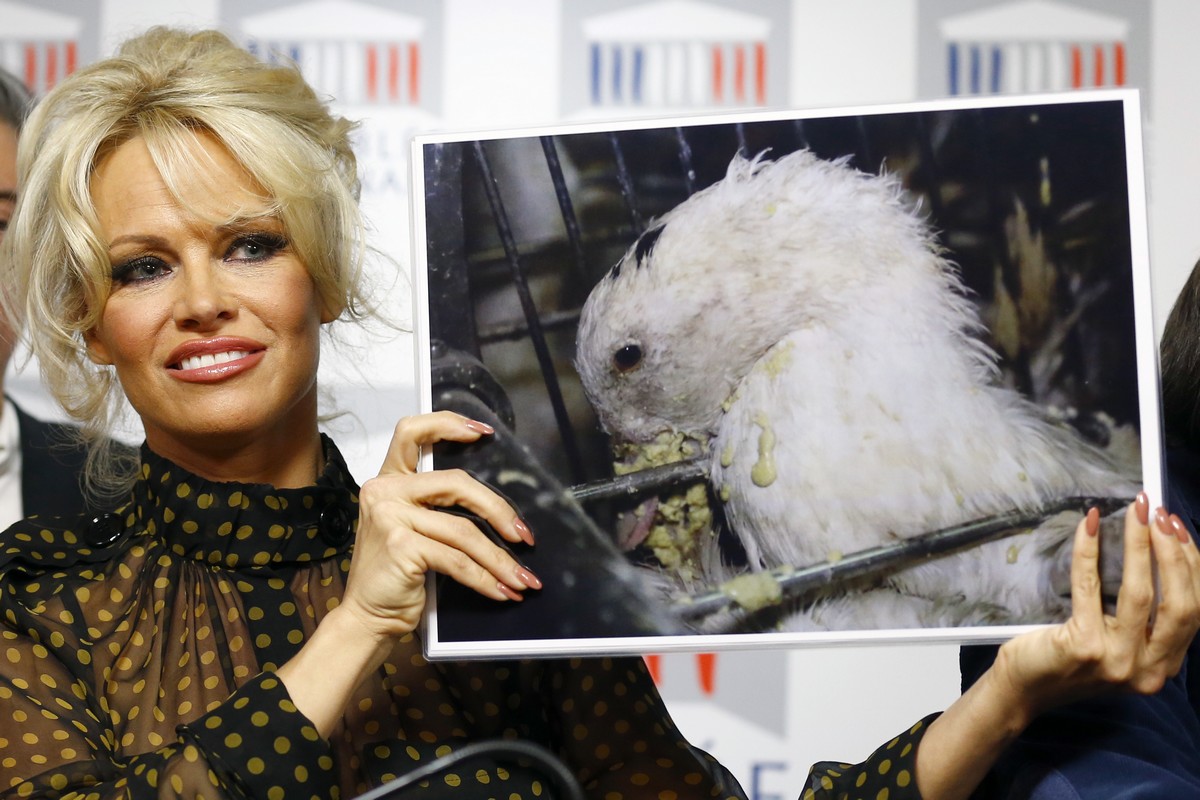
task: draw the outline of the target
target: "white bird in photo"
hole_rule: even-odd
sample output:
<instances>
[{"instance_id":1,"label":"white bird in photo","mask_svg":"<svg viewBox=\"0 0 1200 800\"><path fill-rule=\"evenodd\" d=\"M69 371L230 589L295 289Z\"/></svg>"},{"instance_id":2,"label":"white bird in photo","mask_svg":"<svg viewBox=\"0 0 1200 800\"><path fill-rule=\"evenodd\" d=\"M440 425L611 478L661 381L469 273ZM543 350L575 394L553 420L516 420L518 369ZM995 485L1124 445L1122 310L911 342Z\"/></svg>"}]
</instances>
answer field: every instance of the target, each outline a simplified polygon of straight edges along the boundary
<instances>
[{"instance_id":1,"label":"white bird in photo","mask_svg":"<svg viewBox=\"0 0 1200 800\"><path fill-rule=\"evenodd\" d=\"M585 305L578 331L576 367L599 420L622 454L635 452L638 465L662 463L694 453L707 455L712 493L744 548L751 570L812 564L995 514L1039 509L1050 501L1077 496L1133 498L1140 478L999 380L995 356L980 339L982 324L952 265L895 177L870 175L801 150L778 159L734 157L723 180L683 202L652 225L594 288ZM806 607L787 624L795 629L851 629L1049 621L1066 612L1061 579L1078 513L1051 517L1035 530L897 572L881 583ZM707 544L686 577L702 582L723 577ZM674 510L677 525L706 522L693 497Z\"/></svg>"}]
</instances>

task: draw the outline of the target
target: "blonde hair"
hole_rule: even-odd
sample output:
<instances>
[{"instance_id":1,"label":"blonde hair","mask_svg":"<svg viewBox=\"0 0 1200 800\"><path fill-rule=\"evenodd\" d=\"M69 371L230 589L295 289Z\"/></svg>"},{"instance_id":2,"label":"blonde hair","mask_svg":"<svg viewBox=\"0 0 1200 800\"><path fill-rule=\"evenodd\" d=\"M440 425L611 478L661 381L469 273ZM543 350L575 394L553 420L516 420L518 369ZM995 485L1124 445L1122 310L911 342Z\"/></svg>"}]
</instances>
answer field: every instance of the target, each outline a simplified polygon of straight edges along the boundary
<instances>
[{"instance_id":1,"label":"blonde hair","mask_svg":"<svg viewBox=\"0 0 1200 800\"><path fill-rule=\"evenodd\" d=\"M188 171L197 132L215 137L264 190L282 222L290 244L310 272L326 309L358 317L368 311L359 285L365 249L356 161L349 141L353 123L332 114L293 66L266 65L218 31L190 32L158 26L126 42L113 57L85 67L58 85L37 105L23 128L18 161L19 203L3 246L13 319L25 317L30 348L38 359L45 383L71 417L81 422L84 438L93 444L93 466L105 461L96 450L110 434L122 397L114 372L89 361L83 334L97 324L111 288L111 267L88 183L99 162L118 145L142 136L168 188L178 197L176 177ZM89 482L110 477L90 465Z\"/></svg>"}]
</instances>

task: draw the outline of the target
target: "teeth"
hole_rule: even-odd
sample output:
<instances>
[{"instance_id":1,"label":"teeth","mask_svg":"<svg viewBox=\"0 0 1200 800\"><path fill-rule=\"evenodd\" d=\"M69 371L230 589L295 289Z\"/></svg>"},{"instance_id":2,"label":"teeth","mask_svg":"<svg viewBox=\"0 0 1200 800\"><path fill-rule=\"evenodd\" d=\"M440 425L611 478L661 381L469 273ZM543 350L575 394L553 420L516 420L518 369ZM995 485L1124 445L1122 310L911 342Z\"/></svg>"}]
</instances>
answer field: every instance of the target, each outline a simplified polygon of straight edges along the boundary
<instances>
[{"instance_id":1,"label":"teeth","mask_svg":"<svg viewBox=\"0 0 1200 800\"><path fill-rule=\"evenodd\" d=\"M218 353L208 354L185 358L180 363L180 369L189 370L212 366L243 358L249 355L249 351L236 350Z\"/></svg>"}]
</instances>

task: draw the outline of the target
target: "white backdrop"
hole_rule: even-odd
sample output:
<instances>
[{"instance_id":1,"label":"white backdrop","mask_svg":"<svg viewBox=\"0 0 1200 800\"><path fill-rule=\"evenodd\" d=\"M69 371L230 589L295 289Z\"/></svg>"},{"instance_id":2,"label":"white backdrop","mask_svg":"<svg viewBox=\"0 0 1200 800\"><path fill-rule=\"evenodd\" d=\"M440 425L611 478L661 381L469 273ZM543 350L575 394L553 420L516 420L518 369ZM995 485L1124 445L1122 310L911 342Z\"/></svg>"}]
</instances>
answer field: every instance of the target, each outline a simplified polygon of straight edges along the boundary
<instances>
[{"instance_id":1,"label":"white backdrop","mask_svg":"<svg viewBox=\"0 0 1200 800\"><path fill-rule=\"evenodd\" d=\"M752 797L763 800L796 796L809 763L820 759L858 760L919 717L952 701L959 689L955 646L897 646L728 653L718 657L710 686L700 681L694 656L676 654L661 661L662 688L681 727L694 742L714 752L738 775ZM563 16L571 0L445 0L440 9L437 113L388 122L386 111L354 107L343 112L366 118L365 126L384 132L363 144L373 150L365 160L376 169L398 143L385 137L418 124L457 129L493 129L563 121ZM1193 140L1200 127L1200 65L1195 58L1195 31L1200 30L1200 4L1190 0L1149 0L1148 88L1153 104L1146 130L1151 247L1156 324L1160 330L1172 300L1200 252L1200 151ZM917 99L919 0L778 0L792 17L786 38L786 105L795 108L907 101ZM324 359L322 380L335 407L352 412L331 424L357 476L365 479L379 463L394 419L416 409L411 340L406 334L379 332L364 348ZM45 5L67 14L74 8L93 21L95 41L79 50L106 55L124 37L156 22L208 27L245 14L212 0L53 0ZM365 198L385 248L404 266L409 263L403 192L382 190ZM35 370L9 376L9 386L21 402L46 417L60 416L37 386ZM404 269L384 279L396 282L394 318L408 319ZM0 6L40 7L35 0L0 0ZM396 0L374 4L402 12L414 4ZM0 8L0 44L5 38L5 15ZM629 3L665 10L673 4ZM1141 0L1128 0L1128 8L1143 10ZM1114 0L1092 0L1093 4L1114 6ZM998 6L1038 5L997 1Z\"/></svg>"}]
</instances>

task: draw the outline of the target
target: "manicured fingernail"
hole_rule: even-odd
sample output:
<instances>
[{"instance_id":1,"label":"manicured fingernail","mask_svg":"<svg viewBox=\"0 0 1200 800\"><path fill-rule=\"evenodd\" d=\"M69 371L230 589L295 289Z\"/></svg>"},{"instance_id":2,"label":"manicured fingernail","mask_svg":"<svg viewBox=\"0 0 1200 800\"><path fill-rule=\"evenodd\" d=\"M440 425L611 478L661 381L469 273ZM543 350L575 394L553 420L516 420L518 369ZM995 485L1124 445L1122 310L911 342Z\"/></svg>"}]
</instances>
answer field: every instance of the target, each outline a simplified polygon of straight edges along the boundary
<instances>
[{"instance_id":1,"label":"manicured fingernail","mask_svg":"<svg viewBox=\"0 0 1200 800\"><path fill-rule=\"evenodd\" d=\"M543 585L540 579L529 570L521 565L516 568L516 574L519 580L527 587L535 589L541 589Z\"/></svg>"},{"instance_id":2,"label":"manicured fingernail","mask_svg":"<svg viewBox=\"0 0 1200 800\"><path fill-rule=\"evenodd\" d=\"M1142 525L1147 525L1149 520L1149 502L1148 497L1144 491L1140 491L1137 496L1135 503L1135 513L1138 520Z\"/></svg>"},{"instance_id":3,"label":"manicured fingernail","mask_svg":"<svg viewBox=\"0 0 1200 800\"><path fill-rule=\"evenodd\" d=\"M497 585L500 591L510 600L519 602L523 600L523 596L508 586L501 582L497 582Z\"/></svg>"},{"instance_id":4,"label":"manicured fingernail","mask_svg":"<svg viewBox=\"0 0 1200 800\"><path fill-rule=\"evenodd\" d=\"M1177 515L1173 514L1169 517L1172 530L1181 543L1185 543L1190 540L1190 533L1180 517Z\"/></svg>"},{"instance_id":5,"label":"manicured fingernail","mask_svg":"<svg viewBox=\"0 0 1200 800\"><path fill-rule=\"evenodd\" d=\"M1155 516L1156 523L1161 530L1169 530L1169 519L1168 514L1165 508L1160 506L1156 511Z\"/></svg>"},{"instance_id":6,"label":"manicured fingernail","mask_svg":"<svg viewBox=\"0 0 1200 800\"><path fill-rule=\"evenodd\" d=\"M534 545L534 538L532 532L525 522L519 518L516 518L513 523L514 528L526 544L532 546Z\"/></svg>"},{"instance_id":7,"label":"manicured fingernail","mask_svg":"<svg viewBox=\"0 0 1200 800\"><path fill-rule=\"evenodd\" d=\"M1086 522L1085 529L1088 536L1093 537L1097 536L1099 529L1099 512L1097 508L1093 507L1088 509L1086 517Z\"/></svg>"},{"instance_id":8,"label":"manicured fingernail","mask_svg":"<svg viewBox=\"0 0 1200 800\"><path fill-rule=\"evenodd\" d=\"M468 418L464 423L468 429L481 434L490 434L494 433L494 428L486 423Z\"/></svg>"}]
</instances>

